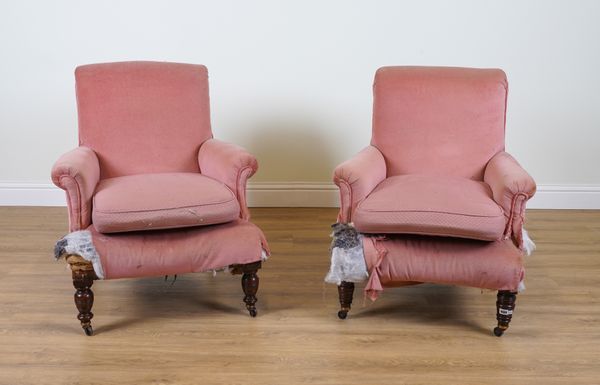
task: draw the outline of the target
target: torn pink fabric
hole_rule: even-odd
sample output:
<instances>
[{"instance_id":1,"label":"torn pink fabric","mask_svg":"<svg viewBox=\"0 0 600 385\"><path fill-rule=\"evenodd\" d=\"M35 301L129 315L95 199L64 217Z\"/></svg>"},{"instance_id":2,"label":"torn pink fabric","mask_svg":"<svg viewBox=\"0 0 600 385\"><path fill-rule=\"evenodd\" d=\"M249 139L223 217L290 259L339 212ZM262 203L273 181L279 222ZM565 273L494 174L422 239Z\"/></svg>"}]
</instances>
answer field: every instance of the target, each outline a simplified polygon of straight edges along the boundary
<instances>
[{"instance_id":1,"label":"torn pink fabric","mask_svg":"<svg viewBox=\"0 0 600 385\"><path fill-rule=\"evenodd\" d=\"M507 290L516 291L524 277L524 270L521 251L509 240L491 242L445 237L432 237L412 235L400 236L364 236L363 243L366 264L370 275L365 288L366 295L374 301L385 287L424 282L465 286L497 290Z\"/></svg>"},{"instance_id":2,"label":"torn pink fabric","mask_svg":"<svg viewBox=\"0 0 600 385\"><path fill-rule=\"evenodd\" d=\"M94 246L101 259L105 279L143 277L200 272L223 268L233 264L245 264L262 260L263 250L267 256L270 252L264 235L258 227L247 221L239 219L225 224L191 228L168 230L135 232L115 234L101 234L91 225L87 230L91 231Z\"/></svg>"}]
</instances>

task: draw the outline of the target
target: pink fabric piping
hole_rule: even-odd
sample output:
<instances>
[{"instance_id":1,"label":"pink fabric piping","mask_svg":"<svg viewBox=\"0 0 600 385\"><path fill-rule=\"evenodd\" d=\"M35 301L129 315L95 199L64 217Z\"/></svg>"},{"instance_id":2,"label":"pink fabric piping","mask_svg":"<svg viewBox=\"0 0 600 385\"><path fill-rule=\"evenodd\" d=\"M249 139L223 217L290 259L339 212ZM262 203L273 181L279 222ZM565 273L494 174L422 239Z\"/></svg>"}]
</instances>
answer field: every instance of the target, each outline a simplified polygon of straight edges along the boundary
<instances>
[{"instance_id":1,"label":"pink fabric piping","mask_svg":"<svg viewBox=\"0 0 600 385\"><path fill-rule=\"evenodd\" d=\"M255 169L249 166L248 166L241 169L238 174L237 182L237 186L236 192L237 198L240 205L240 217L245 220L250 220L250 212L247 206L246 190L247 186L247 180L255 173Z\"/></svg>"}]
</instances>

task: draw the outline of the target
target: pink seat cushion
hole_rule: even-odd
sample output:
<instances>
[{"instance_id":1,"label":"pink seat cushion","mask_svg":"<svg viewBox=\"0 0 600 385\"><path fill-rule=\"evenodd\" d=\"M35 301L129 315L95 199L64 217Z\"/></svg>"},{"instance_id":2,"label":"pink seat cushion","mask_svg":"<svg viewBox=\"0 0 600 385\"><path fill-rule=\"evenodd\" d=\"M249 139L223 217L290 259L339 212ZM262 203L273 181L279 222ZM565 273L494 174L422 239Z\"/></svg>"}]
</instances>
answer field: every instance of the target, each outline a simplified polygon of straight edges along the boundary
<instances>
[{"instance_id":1,"label":"pink seat cushion","mask_svg":"<svg viewBox=\"0 0 600 385\"><path fill-rule=\"evenodd\" d=\"M240 208L233 192L222 183L198 173L161 173L159 174L143 174L103 179L98 186L93 201L93 209L92 220L95 227L99 232L108 233L156 229L164 229L214 224L229 222L239 217Z\"/></svg>"},{"instance_id":2,"label":"pink seat cushion","mask_svg":"<svg viewBox=\"0 0 600 385\"><path fill-rule=\"evenodd\" d=\"M401 233L446 236L486 240L497 240L502 238L506 223L502 208L493 200L491 190L487 184L465 178L422 175L402 175L388 178L378 185L358 206L353 218L354 225L358 231L365 233Z\"/></svg>"}]
</instances>

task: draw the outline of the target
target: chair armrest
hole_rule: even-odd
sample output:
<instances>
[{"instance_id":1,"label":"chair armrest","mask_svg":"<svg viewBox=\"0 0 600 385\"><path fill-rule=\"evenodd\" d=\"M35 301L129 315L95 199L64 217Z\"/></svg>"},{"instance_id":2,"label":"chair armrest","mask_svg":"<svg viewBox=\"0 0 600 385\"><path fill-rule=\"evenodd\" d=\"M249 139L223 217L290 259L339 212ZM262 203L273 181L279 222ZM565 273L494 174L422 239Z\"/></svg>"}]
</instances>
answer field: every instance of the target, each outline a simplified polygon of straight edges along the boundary
<instances>
[{"instance_id":1,"label":"chair armrest","mask_svg":"<svg viewBox=\"0 0 600 385\"><path fill-rule=\"evenodd\" d=\"M66 153L59 158L54 165L51 173L53 183L57 186L66 191L68 209L69 213L69 227L70 231L75 231L85 229L91 224L92 202L92 198L100 177L99 161L94 151L87 147L80 146Z\"/></svg>"},{"instance_id":2,"label":"chair armrest","mask_svg":"<svg viewBox=\"0 0 600 385\"><path fill-rule=\"evenodd\" d=\"M484 182L488 184L492 191L494 200L502 207L507 218L507 223L505 231L505 238L511 237L517 246L523 248L523 241L522 232L526 202L536 193L536 185L533 179L520 165L511 155L505 152L500 152L493 157L488 163L484 173Z\"/></svg>"},{"instance_id":3,"label":"chair armrest","mask_svg":"<svg viewBox=\"0 0 600 385\"><path fill-rule=\"evenodd\" d=\"M240 205L240 215L242 219L248 220L251 216L247 207L246 194L246 186L247 180L258 170L258 163L255 157L244 149L236 145L213 139L209 139L201 145L198 154L198 162L201 174L208 176L223 183L233 191L237 198Z\"/></svg>"},{"instance_id":4,"label":"chair armrest","mask_svg":"<svg viewBox=\"0 0 600 385\"><path fill-rule=\"evenodd\" d=\"M377 185L383 181L386 177L387 170L384 157L376 147L372 146L368 146L352 158L339 165L334 172L334 183L339 187L340 193L340 211L338 217L338 222L343 223L348 223L352 221L352 216L359 202L369 195Z\"/></svg>"}]
</instances>

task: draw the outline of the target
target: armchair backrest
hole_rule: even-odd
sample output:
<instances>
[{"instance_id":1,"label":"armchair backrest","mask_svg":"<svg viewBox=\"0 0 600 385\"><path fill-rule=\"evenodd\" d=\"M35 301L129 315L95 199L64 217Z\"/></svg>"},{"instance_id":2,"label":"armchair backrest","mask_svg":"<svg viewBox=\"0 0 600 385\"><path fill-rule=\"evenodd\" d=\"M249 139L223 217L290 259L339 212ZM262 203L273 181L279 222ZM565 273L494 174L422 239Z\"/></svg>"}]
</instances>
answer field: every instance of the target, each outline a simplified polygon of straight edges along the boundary
<instances>
[{"instance_id":1,"label":"armchair backrest","mask_svg":"<svg viewBox=\"0 0 600 385\"><path fill-rule=\"evenodd\" d=\"M494 155L504 149L505 110L508 85L504 71L497 69L482 69L439 67L383 67L377 71L374 83L374 98L372 144L382 152L386 162L388 176L404 174L427 174L459 176L482 181L485 166Z\"/></svg>"},{"instance_id":2,"label":"armchair backrest","mask_svg":"<svg viewBox=\"0 0 600 385\"><path fill-rule=\"evenodd\" d=\"M75 71L79 127L79 144L94 149L100 161L100 178L104 178L143 173L172 172L199 172L197 157L199 146L211 136L207 68L199 65L158 62L116 62L79 66Z\"/></svg>"}]
</instances>

